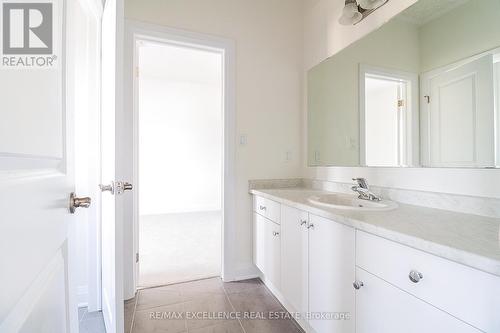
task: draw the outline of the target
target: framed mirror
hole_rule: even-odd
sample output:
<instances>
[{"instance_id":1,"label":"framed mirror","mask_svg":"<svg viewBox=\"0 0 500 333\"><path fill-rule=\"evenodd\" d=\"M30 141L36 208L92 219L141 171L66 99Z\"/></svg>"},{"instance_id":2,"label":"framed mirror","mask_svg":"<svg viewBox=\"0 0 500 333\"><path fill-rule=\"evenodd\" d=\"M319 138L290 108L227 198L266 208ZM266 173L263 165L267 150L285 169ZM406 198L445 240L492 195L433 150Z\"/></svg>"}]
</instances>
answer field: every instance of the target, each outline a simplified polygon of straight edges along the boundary
<instances>
[{"instance_id":1,"label":"framed mirror","mask_svg":"<svg viewBox=\"0 0 500 333\"><path fill-rule=\"evenodd\" d=\"M427 167L500 168L499 108L500 102L500 0L420 0L375 31L354 43L308 71L308 165L313 166Z\"/></svg>"}]
</instances>

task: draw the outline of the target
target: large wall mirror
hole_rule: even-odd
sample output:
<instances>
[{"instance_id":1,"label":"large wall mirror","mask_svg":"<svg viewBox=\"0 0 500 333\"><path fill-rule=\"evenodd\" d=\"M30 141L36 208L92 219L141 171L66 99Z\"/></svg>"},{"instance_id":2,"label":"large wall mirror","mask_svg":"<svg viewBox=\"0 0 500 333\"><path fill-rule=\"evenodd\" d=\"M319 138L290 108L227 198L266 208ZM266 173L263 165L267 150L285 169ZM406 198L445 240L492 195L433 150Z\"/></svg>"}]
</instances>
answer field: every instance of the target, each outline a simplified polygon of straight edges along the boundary
<instances>
[{"instance_id":1,"label":"large wall mirror","mask_svg":"<svg viewBox=\"0 0 500 333\"><path fill-rule=\"evenodd\" d=\"M500 168L500 122L499 118L500 94L500 0L421 0L378 29L308 71L308 162L310 166L441 167Z\"/></svg>"}]
</instances>

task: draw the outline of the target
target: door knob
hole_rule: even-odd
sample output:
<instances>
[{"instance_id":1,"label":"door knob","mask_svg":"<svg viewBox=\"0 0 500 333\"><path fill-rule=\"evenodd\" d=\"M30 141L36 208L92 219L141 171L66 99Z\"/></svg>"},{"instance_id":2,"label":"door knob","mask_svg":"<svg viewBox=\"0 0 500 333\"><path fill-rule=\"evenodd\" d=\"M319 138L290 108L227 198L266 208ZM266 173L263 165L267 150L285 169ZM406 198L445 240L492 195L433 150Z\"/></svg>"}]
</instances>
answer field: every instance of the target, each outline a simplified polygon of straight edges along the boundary
<instances>
[{"instance_id":1,"label":"door knob","mask_svg":"<svg viewBox=\"0 0 500 333\"><path fill-rule=\"evenodd\" d=\"M353 282L353 287L357 290L358 290L365 285L362 283L364 282L357 280Z\"/></svg>"},{"instance_id":2,"label":"door knob","mask_svg":"<svg viewBox=\"0 0 500 333\"><path fill-rule=\"evenodd\" d=\"M125 191L129 191L133 189L133 185L127 182L116 181L116 182L112 181L109 185L105 185L101 184L99 186L102 192L108 191L112 194L121 194Z\"/></svg>"},{"instance_id":3,"label":"door knob","mask_svg":"<svg viewBox=\"0 0 500 333\"><path fill-rule=\"evenodd\" d=\"M104 192L108 191L112 193L113 195L114 193L114 182L110 182L112 183L108 185L99 184L99 187L102 192Z\"/></svg>"},{"instance_id":4,"label":"door knob","mask_svg":"<svg viewBox=\"0 0 500 333\"><path fill-rule=\"evenodd\" d=\"M117 195L121 194L125 191L129 191L133 189L133 185L127 182L118 181L114 183L114 188Z\"/></svg>"},{"instance_id":5,"label":"door knob","mask_svg":"<svg viewBox=\"0 0 500 333\"><path fill-rule=\"evenodd\" d=\"M75 214L76 208L89 208L91 204L91 198L89 197L81 197L83 198L76 197L74 192L70 193L70 197L69 210L71 214Z\"/></svg>"}]
</instances>

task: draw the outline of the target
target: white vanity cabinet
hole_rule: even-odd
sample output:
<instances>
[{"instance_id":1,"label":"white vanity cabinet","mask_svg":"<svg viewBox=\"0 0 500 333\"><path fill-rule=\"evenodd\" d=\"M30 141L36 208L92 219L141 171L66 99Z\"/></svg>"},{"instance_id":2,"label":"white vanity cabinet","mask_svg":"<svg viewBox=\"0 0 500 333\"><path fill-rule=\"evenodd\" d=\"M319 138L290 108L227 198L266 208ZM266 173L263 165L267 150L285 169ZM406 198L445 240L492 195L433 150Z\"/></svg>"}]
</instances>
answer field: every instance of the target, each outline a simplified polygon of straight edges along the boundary
<instances>
[{"instance_id":1,"label":"white vanity cabinet","mask_svg":"<svg viewBox=\"0 0 500 333\"><path fill-rule=\"evenodd\" d=\"M355 329L355 292L352 284L355 278L355 229L351 227L314 215L310 215L309 224L309 311L313 316L309 323L316 333L353 333ZM328 320L313 317L322 314L333 316L334 320Z\"/></svg>"},{"instance_id":2,"label":"white vanity cabinet","mask_svg":"<svg viewBox=\"0 0 500 333\"><path fill-rule=\"evenodd\" d=\"M275 223L254 212L254 263L261 271L265 276L275 287L279 288L281 271L280 234L280 226Z\"/></svg>"},{"instance_id":3,"label":"white vanity cabinet","mask_svg":"<svg viewBox=\"0 0 500 333\"><path fill-rule=\"evenodd\" d=\"M419 250L289 206L254 195L254 262L261 271L265 282L289 312L306 314L310 317L297 321L307 332L316 333L418 333L425 332L434 333L452 332L457 333L500 332L500 277Z\"/></svg>"},{"instance_id":4,"label":"white vanity cabinet","mask_svg":"<svg viewBox=\"0 0 500 333\"><path fill-rule=\"evenodd\" d=\"M308 278L309 274L308 267L308 237L309 215L308 213L288 206L282 205L281 210L282 223L281 224L282 235L281 240L281 246L282 260L281 273L284 278L281 285L281 293L287 301L291 308L289 311L306 314L308 311Z\"/></svg>"},{"instance_id":5,"label":"white vanity cabinet","mask_svg":"<svg viewBox=\"0 0 500 333\"><path fill-rule=\"evenodd\" d=\"M283 278L279 290L288 311L312 315L307 324L317 333L329 332L354 333L354 310L355 294L352 285L355 275L355 229L308 213L285 205L281 205L280 223L281 231L281 274ZM270 279L264 271L265 279ZM334 320L324 319L334 316ZM261 244L258 239L255 244ZM259 233L254 236L260 238Z\"/></svg>"},{"instance_id":6,"label":"white vanity cabinet","mask_svg":"<svg viewBox=\"0 0 500 333\"><path fill-rule=\"evenodd\" d=\"M404 291L369 273L357 267L356 272L357 279L364 284L357 292L356 297L356 333L436 333L479 333L480 331L436 308L431 305L420 300Z\"/></svg>"},{"instance_id":7,"label":"white vanity cabinet","mask_svg":"<svg viewBox=\"0 0 500 333\"><path fill-rule=\"evenodd\" d=\"M279 288L281 280L281 228L279 223L280 219L280 204L268 199L258 197L254 197L253 230L253 255L254 263L264 275L266 279L272 283L275 288Z\"/></svg>"},{"instance_id":8,"label":"white vanity cabinet","mask_svg":"<svg viewBox=\"0 0 500 333\"><path fill-rule=\"evenodd\" d=\"M411 332L500 332L500 278L496 276L453 262L395 242L358 230L356 234L356 252L357 280L362 281L363 285L357 292L357 321L358 332L373 332L375 327L381 332L398 332L403 330L409 332L408 328L419 327ZM381 312L379 316L392 316L391 311L397 309L397 319L393 323L395 329L389 330L382 319L377 320L373 312L374 308Z\"/></svg>"}]
</instances>

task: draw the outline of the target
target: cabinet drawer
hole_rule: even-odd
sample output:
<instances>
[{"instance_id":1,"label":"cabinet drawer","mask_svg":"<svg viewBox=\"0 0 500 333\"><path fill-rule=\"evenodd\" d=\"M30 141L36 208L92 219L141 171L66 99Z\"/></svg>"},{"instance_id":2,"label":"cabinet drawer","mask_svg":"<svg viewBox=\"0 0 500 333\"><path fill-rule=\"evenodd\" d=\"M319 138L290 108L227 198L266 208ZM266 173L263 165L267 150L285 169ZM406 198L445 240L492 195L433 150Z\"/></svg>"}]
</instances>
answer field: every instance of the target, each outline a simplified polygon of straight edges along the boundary
<instances>
[{"instance_id":1,"label":"cabinet drawer","mask_svg":"<svg viewBox=\"0 0 500 333\"><path fill-rule=\"evenodd\" d=\"M280 204L274 201L262 197L254 196L253 199L253 211L267 218L276 223L280 224Z\"/></svg>"},{"instance_id":2,"label":"cabinet drawer","mask_svg":"<svg viewBox=\"0 0 500 333\"><path fill-rule=\"evenodd\" d=\"M479 333L480 331L467 324L399 289L369 273L357 267L356 272L356 279L363 282L363 286L356 292L356 333L431 333Z\"/></svg>"},{"instance_id":3,"label":"cabinet drawer","mask_svg":"<svg viewBox=\"0 0 500 333\"><path fill-rule=\"evenodd\" d=\"M357 230L356 237L356 265L361 268L381 278L411 294L486 332L500 332L500 317L498 313L500 306L500 278L495 276L427 253L392 241L363 232ZM423 277L419 282L413 282L409 276L412 271L421 273Z\"/></svg>"}]
</instances>

